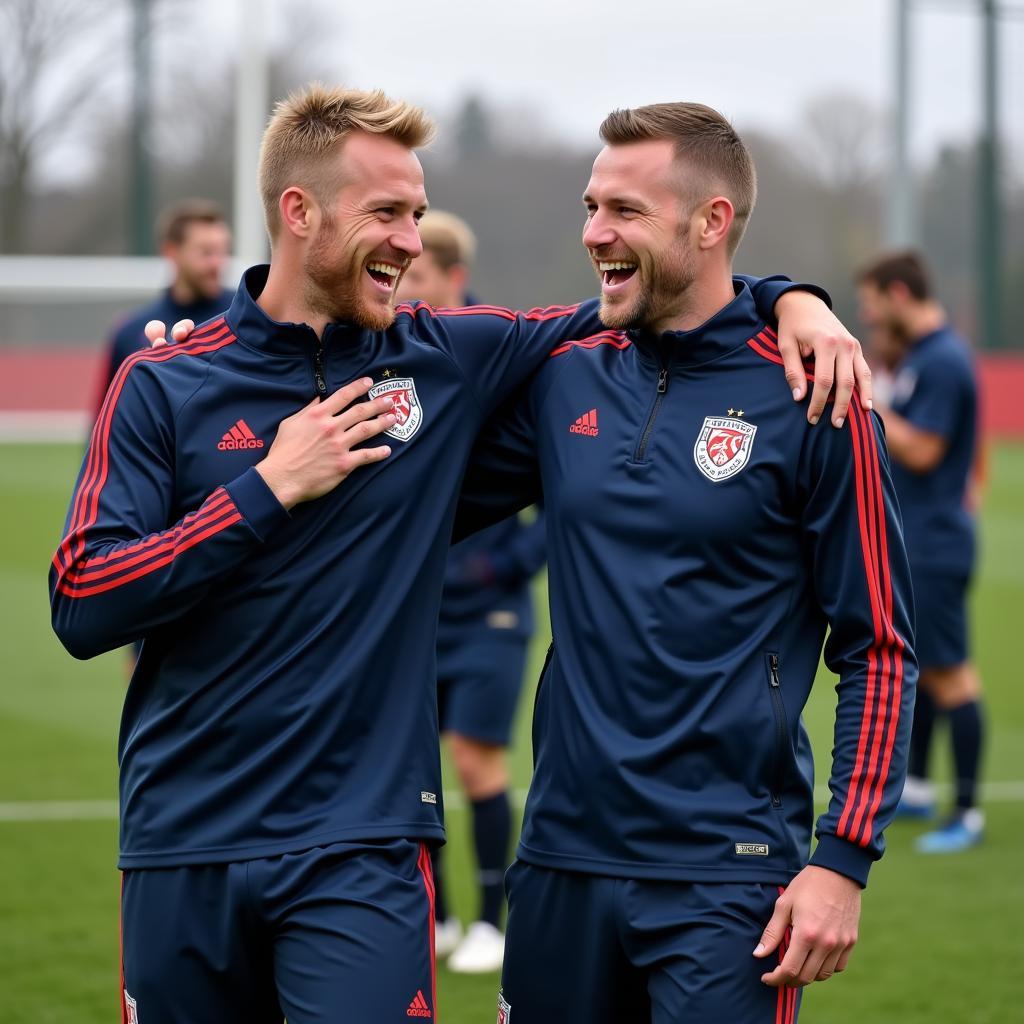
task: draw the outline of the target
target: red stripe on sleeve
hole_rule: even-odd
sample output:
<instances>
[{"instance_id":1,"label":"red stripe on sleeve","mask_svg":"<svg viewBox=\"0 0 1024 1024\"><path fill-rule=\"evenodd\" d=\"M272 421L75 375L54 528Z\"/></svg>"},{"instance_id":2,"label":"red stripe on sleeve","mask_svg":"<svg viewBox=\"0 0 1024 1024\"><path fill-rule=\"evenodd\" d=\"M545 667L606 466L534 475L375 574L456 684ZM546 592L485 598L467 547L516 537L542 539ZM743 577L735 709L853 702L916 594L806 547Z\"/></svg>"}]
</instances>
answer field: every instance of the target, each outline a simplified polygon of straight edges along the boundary
<instances>
[{"instance_id":1,"label":"red stripe on sleeve","mask_svg":"<svg viewBox=\"0 0 1024 1024\"><path fill-rule=\"evenodd\" d=\"M72 567L63 578L72 584L90 583L115 576L130 568L143 564L164 554L172 552L183 542L199 532L229 516L238 514L238 510L225 492L221 492L221 497L215 504L210 500L172 529L153 536L130 548L116 551L96 559L91 559Z\"/></svg>"},{"instance_id":2,"label":"red stripe on sleeve","mask_svg":"<svg viewBox=\"0 0 1024 1024\"><path fill-rule=\"evenodd\" d=\"M235 511L224 519L176 544L173 550L163 556L141 568L112 580L98 584L74 586L61 582L60 591L70 598L86 597L109 591L148 574L171 563L176 557L212 536L243 520L241 514Z\"/></svg>"},{"instance_id":3,"label":"red stripe on sleeve","mask_svg":"<svg viewBox=\"0 0 1024 1024\"><path fill-rule=\"evenodd\" d=\"M904 672L903 661L904 639L897 634L893 621L893 595L891 574L889 568L887 529L879 463L877 440L868 415L857 408L854 415L861 419L870 439L868 450L870 457L870 479L874 490L878 519L879 565L882 571L882 590L884 621L889 649L893 664L891 701L888 721L884 723L885 734L881 739L881 762L877 771L871 799L863 823L863 843L870 843L873 832L874 818L883 796L895 742L896 733L901 711Z\"/></svg>"},{"instance_id":4,"label":"red stripe on sleeve","mask_svg":"<svg viewBox=\"0 0 1024 1024\"><path fill-rule=\"evenodd\" d=\"M895 740L903 681L902 651L906 642L896 633L892 619L892 583L889 571L886 518L877 451L877 440L868 416L855 401L851 405L850 425L854 454L858 517L875 637L868 654L868 689L862 721L856 762L836 834L864 847L871 843L875 815L883 794Z\"/></svg>"},{"instance_id":5,"label":"red stripe on sleeve","mask_svg":"<svg viewBox=\"0 0 1024 1024\"><path fill-rule=\"evenodd\" d=\"M57 557L62 567L66 569L83 553L85 545L85 531L94 522L98 510L99 496L106 479L109 461L109 440L110 428L117 402L131 368L139 362L163 362L181 355L200 354L218 349L236 340L221 318L213 322L194 340L157 349L145 350L134 354L122 363L109 390L100 414L93 429L87 466L75 495L68 532L58 549Z\"/></svg>"}]
</instances>

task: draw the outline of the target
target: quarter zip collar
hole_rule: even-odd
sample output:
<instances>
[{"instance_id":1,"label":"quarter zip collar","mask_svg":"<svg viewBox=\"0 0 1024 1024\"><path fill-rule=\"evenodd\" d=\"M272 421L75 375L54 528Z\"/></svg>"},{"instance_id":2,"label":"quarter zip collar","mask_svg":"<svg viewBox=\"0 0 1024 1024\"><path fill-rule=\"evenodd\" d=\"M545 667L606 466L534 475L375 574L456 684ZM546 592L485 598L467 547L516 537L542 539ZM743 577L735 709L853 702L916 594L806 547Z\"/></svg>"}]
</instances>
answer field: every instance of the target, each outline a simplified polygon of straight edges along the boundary
<instances>
[{"instance_id":1,"label":"quarter zip collar","mask_svg":"<svg viewBox=\"0 0 1024 1024\"><path fill-rule=\"evenodd\" d=\"M647 364L660 366L704 364L725 355L746 343L764 324L758 314L753 296L745 282L734 281L735 298L698 327L688 331L669 331L658 333L642 328L628 331L628 335L635 346L639 357Z\"/></svg>"},{"instance_id":2,"label":"quarter zip collar","mask_svg":"<svg viewBox=\"0 0 1024 1024\"><path fill-rule=\"evenodd\" d=\"M257 302L267 280L270 267L266 264L250 267L244 274L226 316L235 334L248 346L258 351L280 355L307 355L321 345L321 340L309 324L279 322L270 318ZM330 351L338 348L355 349L368 341L374 333L349 323L334 322L327 325L322 340L323 349Z\"/></svg>"}]
</instances>

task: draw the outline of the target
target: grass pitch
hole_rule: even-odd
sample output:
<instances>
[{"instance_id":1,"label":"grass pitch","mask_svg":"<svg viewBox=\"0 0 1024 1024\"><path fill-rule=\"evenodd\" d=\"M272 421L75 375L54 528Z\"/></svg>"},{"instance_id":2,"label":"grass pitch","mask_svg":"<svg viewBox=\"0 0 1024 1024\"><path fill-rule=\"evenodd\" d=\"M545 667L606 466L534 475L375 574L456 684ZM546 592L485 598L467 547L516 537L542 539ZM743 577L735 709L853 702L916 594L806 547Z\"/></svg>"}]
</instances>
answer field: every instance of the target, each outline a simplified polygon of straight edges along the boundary
<instances>
[{"instance_id":1,"label":"grass pitch","mask_svg":"<svg viewBox=\"0 0 1024 1024\"><path fill-rule=\"evenodd\" d=\"M0 649L3 653L0 704L0 1014L5 1024L105 1024L118 1018L116 823L110 810L116 795L116 738L124 681L124 658L117 653L79 664L64 653L50 631L44 573L59 536L80 453L75 446L0 444ZM806 1024L990 1024L1024 1019L1024 941L1017 927L1024 915L1024 697L1018 678L1024 603L1024 446L1002 445L993 450L991 487L984 513L982 569L973 595L975 644L986 690L989 739L986 757L988 835L984 846L965 855L926 859L914 854L911 842L922 826L895 825L888 833L889 849L865 894L860 943L847 974L806 991L801 1019ZM441 968L439 980L440 1018L447 1024L494 1021L498 976L455 976ZM455 909L467 921L474 911L468 822L464 810L449 811L448 890ZM805 716L819 756L819 778L827 776L834 694L824 673ZM537 636L512 759L517 787L528 785L530 758L528 732L532 687L547 638ZM948 778L948 742L941 732L936 747L941 775Z\"/></svg>"}]
</instances>

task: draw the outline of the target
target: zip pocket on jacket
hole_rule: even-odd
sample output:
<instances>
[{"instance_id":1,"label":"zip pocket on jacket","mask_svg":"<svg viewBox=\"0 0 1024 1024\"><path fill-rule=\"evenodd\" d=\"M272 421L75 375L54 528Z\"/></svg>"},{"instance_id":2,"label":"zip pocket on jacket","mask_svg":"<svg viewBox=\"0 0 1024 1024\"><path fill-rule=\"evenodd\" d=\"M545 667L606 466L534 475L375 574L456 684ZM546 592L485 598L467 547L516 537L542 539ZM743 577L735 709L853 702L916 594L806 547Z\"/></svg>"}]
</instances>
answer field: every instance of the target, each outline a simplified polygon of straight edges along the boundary
<instances>
[{"instance_id":1,"label":"zip pocket on jacket","mask_svg":"<svg viewBox=\"0 0 1024 1024\"><path fill-rule=\"evenodd\" d=\"M773 758L772 777L770 787L770 799L773 807L781 807L782 803L781 794L783 786L783 773L788 745L788 724L781 686L781 678L778 654L771 653L766 656L767 663L769 691L771 699L774 724Z\"/></svg>"},{"instance_id":2,"label":"zip pocket on jacket","mask_svg":"<svg viewBox=\"0 0 1024 1024\"><path fill-rule=\"evenodd\" d=\"M539 676L535 693L531 723L532 756L533 766L536 767L537 737L536 733L537 715L539 700L546 675L553 657L554 649L554 641L552 640L546 653Z\"/></svg>"}]
</instances>

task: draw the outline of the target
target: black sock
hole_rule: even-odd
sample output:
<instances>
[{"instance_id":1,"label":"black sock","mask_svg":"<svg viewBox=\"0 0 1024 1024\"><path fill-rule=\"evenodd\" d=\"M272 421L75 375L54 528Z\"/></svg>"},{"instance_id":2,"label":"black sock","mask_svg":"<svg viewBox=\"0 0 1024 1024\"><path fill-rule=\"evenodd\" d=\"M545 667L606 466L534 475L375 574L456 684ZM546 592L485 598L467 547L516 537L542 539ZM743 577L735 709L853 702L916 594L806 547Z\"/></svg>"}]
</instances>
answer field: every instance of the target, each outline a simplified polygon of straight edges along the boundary
<instances>
[{"instance_id":1,"label":"black sock","mask_svg":"<svg viewBox=\"0 0 1024 1024\"><path fill-rule=\"evenodd\" d=\"M983 736L983 722L980 700L972 700L949 711L956 784L956 806L958 810L966 810L975 806L977 783Z\"/></svg>"},{"instance_id":2,"label":"black sock","mask_svg":"<svg viewBox=\"0 0 1024 1024\"><path fill-rule=\"evenodd\" d=\"M430 852L433 878L435 893L435 917L438 922L442 922L448 920L448 910L444 896L444 889L442 879L442 873L441 846L430 846Z\"/></svg>"},{"instance_id":3,"label":"black sock","mask_svg":"<svg viewBox=\"0 0 1024 1024\"><path fill-rule=\"evenodd\" d=\"M504 903L504 873L508 865L509 851L511 836L511 814L507 790L486 799L472 802L473 818L473 834L478 866L478 878L481 890L481 911L479 919L498 927Z\"/></svg>"},{"instance_id":4,"label":"black sock","mask_svg":"<svg viewBox=\"0 0 1024 1024\"><path fill-rule=\"evenodd\" d=\"M918 689L916 694L910 743L908 770L908 774L925 780L928 776L927 764L932 735L936 717L936 704L925 690Z\"/></svg>"}]
</instances>

